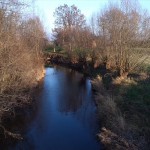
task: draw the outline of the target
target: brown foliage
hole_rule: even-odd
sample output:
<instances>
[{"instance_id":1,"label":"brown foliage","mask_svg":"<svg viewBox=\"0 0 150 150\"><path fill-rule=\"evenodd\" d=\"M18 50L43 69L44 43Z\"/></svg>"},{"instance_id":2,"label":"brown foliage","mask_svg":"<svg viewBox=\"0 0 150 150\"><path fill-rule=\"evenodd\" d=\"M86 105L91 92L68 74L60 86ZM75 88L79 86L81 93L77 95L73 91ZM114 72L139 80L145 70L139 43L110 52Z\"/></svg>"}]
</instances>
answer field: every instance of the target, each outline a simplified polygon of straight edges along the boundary
<instances>
[{"instance_id":1,"label":"brown foliage","mask_svg":"<svg viewBox=\"0 0 150 150\"><path fill-rule=\"evenodd\" d=\"M65 6L61 6L56 9L54 15L55 13L56 18L55 22L56 28L52 31L54 31L55 43L60 46L67 51L67 53L71 59L72 60L77 58L84 61L84 58L85 60L87 56L87 52L91 47L92 49L92 35L88 27L86 27L84 15L81 12L77 7L73 5L69 7L68 5L63 5Z\"/></svg>"},{"instance_id":2,"label":"brown foliage","mask_svg":"<svg viewBox=\"0 0 150 150\"><path fill-rule=\"evenodd\" d=\"M133 1L126 0L124 1L120 0L117 5L112 3L102 10L97 16L93 16L92 15L90 29L85 23L84 17L78 9L74 6L69 7L68 5L61 6L57 8L55 12L56 20L56 28L54 29L55 43L61 47L67 52L68 56L72 59L78 58L83 61L86 61L90 56L93 66L97 66L101 63L105 64L107 69L112 69L117 70L120 74L120 76L124 76L138 68L142 64L148 59L150 40L150 18L148 12L144 11ZM71 15L72 13L77 15Z\"/></svg>"},{"instance_id":3,"label":"brown foliage","mask_svg":"<svg viewBox=\"0 0 150 150\"><path fill-rule=\"evenodd\" d=\"M23 4L19 2L13 2L8 0L6 1L1 0L0 3L0 117L5 112L12 110L15 105L20 105L25 102L29 102L29 97L27 94L23 94L25 89L28 89L35 85L42 73L43 69L42 49L43 45L44 33L40 20L36 17L28 19L24 19L20 12L23 11Z\"/></svg>"},{"instance_id":4,"label":"brown foliage","mask_svg":"<svg viewBox=\"0 0 150 150\"><path fill-rule=\"evenodd\" d=\"M117 5L111 4L100 13L101 14L97 16L98 23L97 21L97 27L99 30L99 32L97 32L97 45L99 46L99 50L102 58L106 64L106 68L110 69L111 68L117 69L120 73L121 76L133 70L137 67L147 59L148 59L148 56L143 53L143 45L142 43L148 42L149 37L150 37L147 33L150 29L148 25L150 20L148 16L149 16L145 11L144 15L143 13L138 7L127 0L126 1L122 1L121 5ZM147 43L147 48L148 48L148 44Z\"/></svg>"}]
</instances>

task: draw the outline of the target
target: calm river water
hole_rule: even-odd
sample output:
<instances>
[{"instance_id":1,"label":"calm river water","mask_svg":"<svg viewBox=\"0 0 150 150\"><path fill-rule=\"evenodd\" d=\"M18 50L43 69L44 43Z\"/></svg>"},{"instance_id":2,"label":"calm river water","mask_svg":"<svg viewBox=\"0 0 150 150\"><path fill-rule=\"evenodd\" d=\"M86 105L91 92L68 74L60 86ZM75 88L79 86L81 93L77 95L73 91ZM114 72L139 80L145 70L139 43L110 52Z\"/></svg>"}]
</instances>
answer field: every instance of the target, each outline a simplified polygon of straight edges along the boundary
<instances>
[{"instance_id":1,"label":"calm river water","mask_svg":"<svg viewBox=\"0 0 150 150\"><path fill-rule=\"evenodd\" d=\"M9 149L18 150L100 150L101 148L100 142L97 139L96 134L98 133L99 125L96 112L96 109L92 95L91 86L90 80L83 75L73 70L54 66L56 67L46 68L46 74L43 82L42 87L38 95L37 101L39 101L38 109L35 115L27 126L24 133L24 139L16 144Z\"/></svg>"}]
</instances>

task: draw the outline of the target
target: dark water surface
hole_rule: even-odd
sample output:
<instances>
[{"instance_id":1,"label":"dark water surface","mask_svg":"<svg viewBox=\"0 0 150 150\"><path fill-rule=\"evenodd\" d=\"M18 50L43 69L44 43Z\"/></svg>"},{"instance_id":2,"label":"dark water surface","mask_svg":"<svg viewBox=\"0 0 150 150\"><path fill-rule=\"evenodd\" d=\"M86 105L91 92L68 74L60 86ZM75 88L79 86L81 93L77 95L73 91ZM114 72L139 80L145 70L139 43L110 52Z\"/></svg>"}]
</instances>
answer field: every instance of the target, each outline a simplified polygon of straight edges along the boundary
<instances>
[{"instance_id":1,"label":"dark water surface","mask_svg":"<svg viewBox=\"0 0 150 150\"><path fill-rule=\"evenodd\" d=\"M19 142L13 147L9 148L15 150L100 150L101 146L95 135L98 133L98 122L96 112L96 108L92 96L91 85L90 80L86 78L81 74L72 70L59 67L46 68L46 73L40 93L38 93L38 98L39 104L37 113L33 119L28 125L25 131L24 136L24 140Z\"/></svg>"}]
</instances>

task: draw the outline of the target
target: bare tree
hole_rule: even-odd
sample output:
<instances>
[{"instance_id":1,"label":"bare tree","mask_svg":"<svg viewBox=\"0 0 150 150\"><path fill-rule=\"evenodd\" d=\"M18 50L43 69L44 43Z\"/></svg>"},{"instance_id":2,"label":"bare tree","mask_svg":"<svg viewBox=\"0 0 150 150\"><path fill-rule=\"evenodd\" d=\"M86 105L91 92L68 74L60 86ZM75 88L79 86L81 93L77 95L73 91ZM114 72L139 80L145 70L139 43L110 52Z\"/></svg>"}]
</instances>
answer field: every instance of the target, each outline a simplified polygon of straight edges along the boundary
<instances>
[{"instance_id":1,"label":"bare tree","mask_svg":"<svg viewBox=\"0 0 150 150\"><path fill-rule=\"evenodd\" d=\"M60 7L56 8L54 15L56 17L55 24L57 28L64 28L79 27L83 27L85 24L85 19L83 14L81 14L81 11L74 5L70 6L70 7L66 4L62 5L64 6L58 6Z\"/></svg>"},{"instance_id":2,"label":"bare tree","mask_svg":"<svg viewBox=\"0 0 150 150\"><path fill-rule=\"evenodd\" d=\"M60 6L55 10L54 15L56 17L55 24L56 28L54 29L54 33L56 37L57 38L58 38L57 42L58 42L58 40L62 47L63 47L67 50L73 51L72 50L74 49L73 44L74 46L75 36L75 31L80 29L84 27L85 25L85 20L84 16L81 12L75 5L69 6L66 4L62 5L64 6Z\"/></svg>"},{"instance_id":3,"label":"bare tree","mask_svg":"<svg viewBox=\"0 0 150 150\"><path fill-rule=\"evenodd\" d=\"M142 38L145 42L146 38L147 40L146 36L145 31L148 30L148 25L146 30L146 26L142 28L144 21L140 20L144 18L148 21L140 12L138 8L134 5L134 8L133 5L128 1L124 1L123 6L120 7L116 5L111 5L107 8L103 10L103 11L98 18L99 38L101 45L101 53L104 60L107 68L114 68L118 70L121 76L123 75L127 75L129 71L131 71L132 70L146 59L145 57L141 57L140 52L140 51L136 52L137 45L134 43L139 43L139 42ZM135 53L139 53L136 56ZM142 30L142 35L141 33Z\"/></svg>"}]
</instances>

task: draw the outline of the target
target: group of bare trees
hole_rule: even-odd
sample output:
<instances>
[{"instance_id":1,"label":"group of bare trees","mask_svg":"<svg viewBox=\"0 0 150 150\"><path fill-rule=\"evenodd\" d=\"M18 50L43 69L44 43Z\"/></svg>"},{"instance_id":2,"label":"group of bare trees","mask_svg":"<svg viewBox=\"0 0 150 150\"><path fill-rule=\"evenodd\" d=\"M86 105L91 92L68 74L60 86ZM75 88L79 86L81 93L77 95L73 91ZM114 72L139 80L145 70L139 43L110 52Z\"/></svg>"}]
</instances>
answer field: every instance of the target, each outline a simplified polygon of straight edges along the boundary
<instances>
[{"instance_id":1,"label":"group of bare trees","mask_svg":"<svg viewBox=\"0 0 150 150\"><path fill-rule=\"evenodd\" d=\"M89 38L91 38L92 37L88 27L86 25L86 21L84 16L81 12L75 5L69 6L65 4L66 5L61 6L57 8L54 14L56 18L55 23L54 35L55 37L55 43L62 47L63 49L67 50L68 54L71 58L71 59L75 58L77 53L81 55L79 55L81 58L87 53L83 52L87 49L89 49Z\"/></svg>"},{"instance_id":2,"label":"group of bare trees","mask_svg":"<svg viewBox=\"0 0 150 150\"><path fill-rule=\"evenodd\" d=\"M120 5L121 6L113 5L109 5L109 7L103 10L99 17L98 16L98 21L99 37L101 37L101 42L100 47L104 50L103 53L102 53L108 67L113 67L119 70L121 76L122 75L126 73L127 73L133 69L147 58L142 56L141 52L142 52L143 45L141 45L142 42L147 41L150 37L150 36L145 35L148 33L144 32L148 29L150 32L150 28L147 23L150 21L150 16L146 16L142 14L141 10L136 7L136 5L127 0L128 1L122 1Z\"/></svg>"},{"instance_id":3,"label":"group of bare trees","mask_svg":"<svg viewBox=\"0 0 150 150\"><path fill-rule=\"evenodd\" d=\"M88 57L92 58L93 63L99 62L105 64L107 69L114 69L118 71L121 76L126 75L133 70L142 63L149 57L143 53L150 45L150 16L147 11L143 11L135 1L124 0L120 0L120 3L116 4L110 4L106 7L99 13L91 18L91 25L86 25L85 17L81 13L76 6L70 6L66 5L58 7L55 12L56 20L56 27L54 31L55 38L55 42L58 44L69 53L71 53L75 56L74 52L78 52L77 54L83 59Z\"/></svg>"},{"instance_id":4,"label":"group of bare trees","mask_svg":"<svg viewBox=\"0 0 150 150\"><path fill-rule=\"evenodd\" d=\"M21 98L22 101L28 99L22 95L22 91L27 88L29 88L36 83L43 70L43 64L42 55L43 40L45 36L43 28L41 23L38 17L32 17L26 18L22 11L28 6L19 1L5 0L0 0L0 116L3 111L7 111L11 109L10 105L14 104L17 99Z\"/></svg>"}]
</instances>

